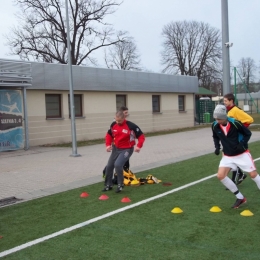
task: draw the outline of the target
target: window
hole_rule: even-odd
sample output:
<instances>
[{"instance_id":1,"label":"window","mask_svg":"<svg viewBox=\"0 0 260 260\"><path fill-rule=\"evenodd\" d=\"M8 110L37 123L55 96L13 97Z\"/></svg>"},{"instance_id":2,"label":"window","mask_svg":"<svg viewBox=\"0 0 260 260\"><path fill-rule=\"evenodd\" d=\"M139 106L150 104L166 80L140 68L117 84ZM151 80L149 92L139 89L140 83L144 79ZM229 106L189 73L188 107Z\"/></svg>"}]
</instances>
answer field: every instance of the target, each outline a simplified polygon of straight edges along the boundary
<instances>
[{"instance_id":1,"label":"window","mask_svg":"<svg viewBox=\"0 0 260 260\"><path fill-rule=\"evenodd\" d=\"M179 111L185 111L185 96L183 95L179 95L178 98Z\"/></svg>"},{"instance_id":2,"label":"window","mask_svg":"<svg viewBox=\"0 0 260 260\"><path fill-rule=\"evenodd\" d=\"M153 110L151 111L156 112L160 112L160 95L152 95L152 108Z\"/></svg>"},{"instance_id":3,"label":"window","mask_svg":"<svg viewBox=\"0 0 260 260\"><path fill-rule=\"evenodd\" d=\"M47 94L45 95L46 111L46 118L61 118L61 95L59 94Z\"/></svg>"},{"instance_id":4,"label":"window","mask_svg":"<svg viewBox=\"0 0 260 260\"><path fill-rule=\"evenodd\" d=\"M117 111L121 108L119 107L126 106L126 95L116 95L116 109Z\"/></svg>"},{"instance_id":5,"label":"window","mask_svg":"<svg viewBox=\"0 0 260 260\"><path fill-rule=\"evenodd\" d=\"M78 94L74 94L74 103L75 117L83 117L82 106L82 95ZM68 95L69 109L69 117L71 117L70 99L70 95Z\"/></svg>"}]
</instances>

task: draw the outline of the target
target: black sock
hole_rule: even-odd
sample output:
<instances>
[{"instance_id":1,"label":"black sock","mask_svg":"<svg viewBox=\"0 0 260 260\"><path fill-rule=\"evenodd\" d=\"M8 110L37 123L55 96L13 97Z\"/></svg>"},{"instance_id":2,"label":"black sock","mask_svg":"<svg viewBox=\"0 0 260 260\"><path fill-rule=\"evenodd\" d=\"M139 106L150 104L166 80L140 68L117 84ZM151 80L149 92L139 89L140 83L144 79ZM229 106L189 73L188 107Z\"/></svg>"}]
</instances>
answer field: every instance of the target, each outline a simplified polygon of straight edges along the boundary
<instances>
[{"instance_id":1,"label":"black sock","mask_svg":"<svg viewBox=\"0 0 260 260\"><path fill-rule=\"evenodd\" d=\"M244 174L242 170L239 168L238 167L239 179L241 179L242 178Z\"/></svg>"},{"instance_id":2,"label":"black sock","mask_svg":"<svg viewBox=\"0 0 260 260\"><path fill-rule=\"evenodd\" d=\"M235 184L235 182L237 171L232 171L232 180Z\"/></svg>"},{"instance_id":3,"label":"black sock","mask_svg":"<svg viewBox=\"0 0 260 260\"><path fill-rule=\"evenodd\" d=\"M127 160L124 165L123 167L124 171L128 172L130 168L129 160Z\"/></svg>"}]
</instances>

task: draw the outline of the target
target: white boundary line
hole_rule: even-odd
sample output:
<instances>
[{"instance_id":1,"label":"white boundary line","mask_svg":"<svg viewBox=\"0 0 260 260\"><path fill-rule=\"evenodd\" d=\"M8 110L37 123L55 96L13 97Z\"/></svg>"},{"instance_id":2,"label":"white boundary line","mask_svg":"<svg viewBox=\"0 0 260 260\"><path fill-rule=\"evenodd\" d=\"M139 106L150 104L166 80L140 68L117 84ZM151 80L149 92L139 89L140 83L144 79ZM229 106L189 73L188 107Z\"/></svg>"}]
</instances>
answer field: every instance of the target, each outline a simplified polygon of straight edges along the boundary
<instances>
[{"instance_id":1,"label":"white boundary line","mask_svg":"<svg viewBox=\"0 0 260 260\"><path fill-rule=\"evenodd\" d=\"M194 185L209 179L216 176L216 174L214 174L207 177L201 179L182 186L171 190L169 191L155 196L138 202L121 208L105 214L98 217L96 217L86 221L64 229L54 233L32 241L26 243L8 250L4 251L0 253L0 257L2 257L16 252L29 247L45 241L58 236L69 232L82 227L86 226L90 224L109 217L119 213L138 206L157 199L186 188Z\"/></svg>"},{"instance_id":2,"label":"white boundary line","mask_svg":"<svg viewBox=\"0 0 260 260\"><path fill-rule=\"evenodd\" d=\"M138 202L121 208L113 211L92 219L86 221L64 229L54 233L32 241L26 243L8 250L1 252L0 253L0 257L2 257L16 252L37 244L58 236L69 232L82 227L86 226L90 224L109 217L119 213L138 206L157 199L186 188L192 186L216 176L216 174L212 174L214 175L211 175L201 179L182 186L171 190L169 191L155 196ZM260 160L260 157L256 159L253 161L257 161Z\"/></svg>"}]
</instances>

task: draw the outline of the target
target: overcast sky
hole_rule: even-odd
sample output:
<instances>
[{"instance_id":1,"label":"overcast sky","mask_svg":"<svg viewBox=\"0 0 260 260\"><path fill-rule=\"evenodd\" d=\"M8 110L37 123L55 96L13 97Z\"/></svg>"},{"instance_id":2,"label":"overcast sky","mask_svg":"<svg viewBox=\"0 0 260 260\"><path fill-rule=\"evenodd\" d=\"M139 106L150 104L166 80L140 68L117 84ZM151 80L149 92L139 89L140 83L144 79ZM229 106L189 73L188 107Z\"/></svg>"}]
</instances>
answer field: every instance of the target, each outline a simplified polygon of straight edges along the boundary
<instances>
[{"instance_id":1,"label":"overcast sky","mask_svg":"<svg viewBox=\"0 0 260 260\"><path fill-rule=\"evenodd\" d=\"M125 0L114 14L107 18L109 22L113 24L115 29L128 31L130 35L135 39L141 58L142 65L147 69L156 72L160 72L163 68L160 62L160 55L163 39L161 35L163 26L172 21L194 20L208 23L212 26L221 30L221 0L162 0L158 1L152 0ZM255 60L257 66L260 66L260 13L260 0L228 0L229 18L229 41L233 42L233 46L230 50L230 57L232 65L237 65L238 61L243 57L249 57ZM0 0L1 5L0 12L1 21L0 24L0 58L13 59L17 59L17 57L8 55L9 49L5 44L6 41L2 35L10 33L10 26L18 24L15 15L18 9L13 4L12 0ZM97 54L100 67L104 66L102 59L103 55Z\"/></svg>"}]
</instances>

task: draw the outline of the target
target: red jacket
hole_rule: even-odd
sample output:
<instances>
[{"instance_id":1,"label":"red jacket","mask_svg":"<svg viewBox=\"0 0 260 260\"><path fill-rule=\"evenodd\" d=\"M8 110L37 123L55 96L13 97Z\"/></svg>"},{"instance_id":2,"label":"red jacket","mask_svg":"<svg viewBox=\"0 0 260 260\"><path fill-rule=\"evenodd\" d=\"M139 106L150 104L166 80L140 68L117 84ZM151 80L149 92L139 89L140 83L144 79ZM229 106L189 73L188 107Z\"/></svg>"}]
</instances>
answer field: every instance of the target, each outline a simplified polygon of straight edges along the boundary
<instances>
[{"instance_id":1,"label":"red jacket","mask_svg":"<svg viewBox=\"0 0 260 260\"><path fill-rule=\"evenodd\" d=\"M105 138L106 144L106 146L110 146L113 142L116 147L119 148L130 148L134 146L136 144L135 140L137 137L138 141L137 147L142 148L143 144L145 140L145 137L143 133L139 127L133 123L129 121L124 120L124 122L120 125L115 122L112 123L109 130L108 131Z\"/></svg>"}]
</instances>

